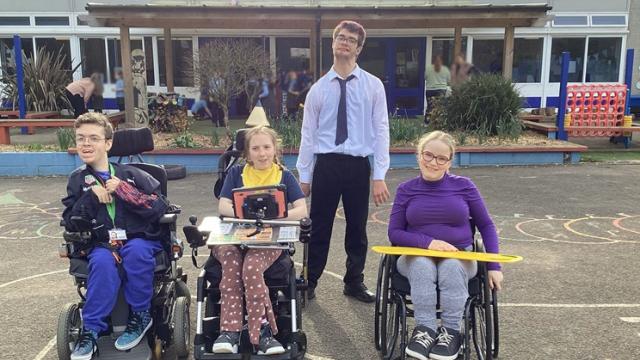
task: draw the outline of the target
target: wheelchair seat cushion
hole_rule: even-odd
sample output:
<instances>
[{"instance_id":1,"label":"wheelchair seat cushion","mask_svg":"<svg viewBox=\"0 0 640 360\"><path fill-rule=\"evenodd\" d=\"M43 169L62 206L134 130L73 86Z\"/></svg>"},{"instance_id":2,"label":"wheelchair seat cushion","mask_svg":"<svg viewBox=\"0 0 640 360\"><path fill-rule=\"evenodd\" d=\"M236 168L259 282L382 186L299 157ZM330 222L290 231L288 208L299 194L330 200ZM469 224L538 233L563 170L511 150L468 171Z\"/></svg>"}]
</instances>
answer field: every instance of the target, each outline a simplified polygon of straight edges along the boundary
<instances>
[{"instance_id":1,"label":"wheelchair seat cushion","mask_svg":"<svg viewBox=\"0 0 640 360\"><path fill-rule=\"evenodd\" d=\"M281 286L287 286L289 282L289 276L290 270L293 265L293 262L290 256L284 250L279 257L264 273L265 282L268 287ZM221 265L215 257L211 255L207 260L204 266L207 281L212 285L210 286L217 288L220 282L222 275L222 270Z\"/></svg>"},{"instance_id":2,"label":"wheelchair seat cushion","mask_svg":"<svg viewBox=\"0 0 640 360\"><path fill-rule=\"evenodd\" d=\"M87 279L89 272L89 261L85 256L80 258L70 258L70 264L69 273L73 276L83 279ZM167 270L170 266L170 261L168 256L165 251L160 251L155 254L155 259L156 265L154 269L154 273L161 273Z\"/></svg>"}]
</instances>

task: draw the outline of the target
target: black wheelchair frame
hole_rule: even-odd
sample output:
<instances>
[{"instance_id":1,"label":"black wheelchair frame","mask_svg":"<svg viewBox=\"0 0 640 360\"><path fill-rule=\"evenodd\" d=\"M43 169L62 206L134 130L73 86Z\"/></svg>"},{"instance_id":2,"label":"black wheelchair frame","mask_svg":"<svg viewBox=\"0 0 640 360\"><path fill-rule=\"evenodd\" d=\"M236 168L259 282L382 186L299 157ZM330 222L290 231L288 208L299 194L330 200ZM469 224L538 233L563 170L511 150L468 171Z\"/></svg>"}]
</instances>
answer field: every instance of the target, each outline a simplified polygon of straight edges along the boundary
<instances>
[{"instance_id":1,"label":"black wheelchair frame","mask_svg":"<svg viewBox=\"0 0 640 360\"><path fill-rule=\"evenodd\" d=\"M297 277L292 257L296 251L292 242L280 247L284 252L270 268L265 271L265 281L269 289L270 297L279 332L275 337L285 348L285 353L278 355L259 355L253 354L253 350L248 337L246 319L243 328L238 354L218 354L212 353L212 347L219 334L220 324L220 292L218 286L221 276L220 263L211 254L203 266L196 283L197 292L196 331L194 342L194 359L199 360L240 359L266 359L273 360L296 359L302 360L306 352L307 342L306 335L302 329L302 317L301 308L304 307L307 287L305 268L307 264L303 264L303 271L301 276ZM205 245L208 234L199 232L196 226L197 218L193 216L189 219L192 224L184 227L185 234L195 256L197 256L197 248ZM264 224L276 226L301 226L300 239L306 249L311 226L309 218L298 221L258 220ZM276 267L285 270L286 278L269 278L268 273ZM257 220L238 219L234 222L254 224Z\"/></svg>"},{"instance_id":2,"label":"black wheelchair frame","mask_svg":"<svg viewBox=\"0 0 640 360\"><path fill-rule=\"evenodd\" d=\"M154 359L160 359L163 353L171 348L179 359L188 356L190 348L190 305L191 297L187 284L187 275L182 273L182 269L177 263L183 253L183 243L177 236L177 218L180 211L179 207L172 204L160 220L160 224L167 227L169 238L162 240L164 250L156 255L156 266L154 270L154 293L152 299L151 308L154 324L146 336ZM84 257L71 257L69 273L73 276L80 302L67 304L59 314L57 334L57 351L59 359L69 359L83 326L80 312L86 302L85 293L87 288L88 262ZM129 144L117 152L113 151L108 154L111 156L125 156L142 153L140 146L147 146L152 137L148 128L115 131L114 136L114 144L129 140ZM111 333L123 330L127 320L129 310L121 288L116 304L109 320ZM167 193L167 178L165 170L161 166L145 163L129 163L128 165L136 167L148 173L160 182L160 191L165 197ZM61 246L71 251L75 241L91 235L86 232L77 233L64 231L66 243ZM135 358L135 347L128 356ZM62 220L61 227L67 225ZM68 251L68 255L74 252Z\"/></svg>"},{"instance_id":3,"label":"black wheelchair frame","mask_svg":"<svg viewBox=\"0 0 640 360\"><path fill-rule=\"evenodd\" d=\"M409 336L407 325L407 318L414 316L410 294L410 287L408 279L396 271L396 263L399 255L381 255L378 271L375 310L375 345L384 360L399 359L406 359L405 349L408 344ZM469 280L469 296L466 302L463 317L464 328L462 332L463 340L462 349L463 360L471 359L471 340L473 343L478 360L490 360L498 357L499 347L499 322L496 291L491 289L488 282L488 272L486 263L477 261L478 269L476 276ZM484 252L484 247L480 238L474 241L474 251ZM399 357L393 357L398 341L400 337L399 352ZM440 305L438 298L437 312L439 318L440 312Z\"/></svg>"}]
</instances>

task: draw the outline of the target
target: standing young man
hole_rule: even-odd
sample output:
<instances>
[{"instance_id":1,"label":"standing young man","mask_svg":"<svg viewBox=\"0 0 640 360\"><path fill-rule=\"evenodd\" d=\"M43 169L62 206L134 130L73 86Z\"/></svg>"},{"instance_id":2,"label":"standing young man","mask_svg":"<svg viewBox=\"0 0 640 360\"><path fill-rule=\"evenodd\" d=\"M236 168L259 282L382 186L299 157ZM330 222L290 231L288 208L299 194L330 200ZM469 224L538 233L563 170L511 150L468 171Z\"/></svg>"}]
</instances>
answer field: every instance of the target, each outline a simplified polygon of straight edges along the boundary
<instances>
[{"instance_id":1,"label":"standing young man","mask_svg":"<svg viewBox=\"0 0 640 360\"><path fill-rule=\"evenodd\" d=\"M326 265L333 225L338 203L342 199L346 221L345 248L347 255L344 294L368 303L375 301L375 296L365 287L363 274L368 244L366 230L368 214L371 168L368 157L373 154L373 195L375 204L379 205L388 199L389 193L384 179L389 166L389 130L387 106L384 87L380 79L361 69L356 62L365 42L366 34L362 25L352 21L342 21L334 30L332 44L334 63L330 71L312 86L306 98L302 130L302 137L297 165L302 190L307 195L312 194L310 215L313 225L309 247L309 299L315 298L315 287Z\"/></svg>"}]
</instances>

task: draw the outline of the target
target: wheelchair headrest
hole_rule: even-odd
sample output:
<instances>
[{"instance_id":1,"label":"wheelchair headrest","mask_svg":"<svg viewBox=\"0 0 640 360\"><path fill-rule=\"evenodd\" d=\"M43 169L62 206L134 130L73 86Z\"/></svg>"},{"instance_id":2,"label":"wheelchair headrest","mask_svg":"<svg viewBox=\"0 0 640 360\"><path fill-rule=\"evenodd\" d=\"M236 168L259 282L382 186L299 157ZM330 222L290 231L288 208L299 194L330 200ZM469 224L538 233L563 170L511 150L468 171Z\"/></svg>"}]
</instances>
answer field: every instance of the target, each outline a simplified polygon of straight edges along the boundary
<instances>
[{"instance_id":1,"label":"wheelchair headrest","mask_svg":"<svg viewBox=\"0 0 640 360\"><path fill-rule=\"evenodd\" d=\"M147 151L152 151L154 148L153 136L151 130L145 126L144 128L124 129L115 131L113 137L113 144L108 154L109 157L116 156L124 156L137 155Z\"/></svg>"},{"instance_id":2,"label":"wheelchair headrest","mask_svg":"<svg viewBox=\"0 0 640 360\"><path fill-rule=\"evenodd\" d=\"M236 150L240 152L244 152L245 138L246 133L249 129L238 129L235 137L234 142L232 145L232 150Z\"/></svg>"}]
</instances>

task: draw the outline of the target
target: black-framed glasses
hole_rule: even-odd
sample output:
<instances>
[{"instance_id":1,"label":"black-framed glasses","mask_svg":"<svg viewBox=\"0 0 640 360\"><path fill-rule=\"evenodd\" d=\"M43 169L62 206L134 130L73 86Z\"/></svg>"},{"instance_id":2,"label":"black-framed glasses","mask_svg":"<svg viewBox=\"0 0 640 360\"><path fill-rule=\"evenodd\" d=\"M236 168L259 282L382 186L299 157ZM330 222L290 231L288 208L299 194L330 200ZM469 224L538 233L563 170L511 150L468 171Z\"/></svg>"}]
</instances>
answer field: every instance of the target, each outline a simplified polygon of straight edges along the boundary
<instances>
[{"instance_id":1,"label":"black-framed glasses","mask_svg":"<svg viewBox=\"0 0 640 360\"><path fill-rule=\"evenodd\" d=\"M345 42L351 45L357 45L358 43L358 39L353 37L348 37L341 34L337 36L336 35L336 40L341 42Z\"/></svg>"},{"instance_id":2,"label":"black-framed glasses","mask_svg":"<svg viewBox=\"0 0 640 360\"><path fill-rule=\"evenodd\" d=\"M436 159L436 164L440 165L444 165L448 163L451 159L445 156L437 156L430 152L426 151L425 151L421 153L421 155L422 159L426 162L430 162L434 159Z\"/></svg>"}]
</instances>

